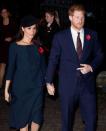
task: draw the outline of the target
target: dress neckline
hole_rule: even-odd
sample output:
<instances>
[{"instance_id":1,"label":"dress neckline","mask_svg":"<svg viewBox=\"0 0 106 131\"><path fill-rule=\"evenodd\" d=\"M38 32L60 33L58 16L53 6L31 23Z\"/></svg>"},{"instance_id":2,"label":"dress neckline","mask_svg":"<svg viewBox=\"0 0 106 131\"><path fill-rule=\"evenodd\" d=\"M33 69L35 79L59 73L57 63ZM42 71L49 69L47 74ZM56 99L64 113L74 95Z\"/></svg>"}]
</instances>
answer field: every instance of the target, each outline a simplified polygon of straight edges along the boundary
<instances>
[{"instance_id":1,"label":"dress neckline","mask_svg":"<svg viewBox=\"0 0 106 131\"><path fill-rule=\"evenodd\" d=\"M25 44L18 44L16 41L16 45L19 46L25 47L29 46L33 46L35 44L29 44L23 45Z\"/></svg>"}]
</instances>

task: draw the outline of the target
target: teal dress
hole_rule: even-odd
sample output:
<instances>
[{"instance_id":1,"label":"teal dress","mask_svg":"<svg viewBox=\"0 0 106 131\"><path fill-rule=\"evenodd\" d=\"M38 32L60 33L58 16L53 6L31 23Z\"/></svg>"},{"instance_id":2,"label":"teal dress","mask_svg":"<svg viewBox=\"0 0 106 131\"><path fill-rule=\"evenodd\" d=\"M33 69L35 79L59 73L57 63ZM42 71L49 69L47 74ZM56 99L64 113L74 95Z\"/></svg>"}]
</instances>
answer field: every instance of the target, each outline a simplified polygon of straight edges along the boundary
<instances>
[{"instance_id":1,"label":"teal dress","mask_svg":"<svg viewBox=\"0 0 106 131\"><path fill-rule=\"evenodd\" d=\"M38 51L39 49L38 50L39 47L35 45L37 44L27 45L19 45L16 43L12 43L9 50L9 56L7 70L6 76L6 80L10 80L12 81L10 93L12 98L10 104L10 127L13 127L18 129L23 127L27 124L31 123L32 121L36 123L41 124L43 121L43 86L45 82L44 83L45 70L45 66L44 57L43 53Z\"/></svg>"}]
</instances>

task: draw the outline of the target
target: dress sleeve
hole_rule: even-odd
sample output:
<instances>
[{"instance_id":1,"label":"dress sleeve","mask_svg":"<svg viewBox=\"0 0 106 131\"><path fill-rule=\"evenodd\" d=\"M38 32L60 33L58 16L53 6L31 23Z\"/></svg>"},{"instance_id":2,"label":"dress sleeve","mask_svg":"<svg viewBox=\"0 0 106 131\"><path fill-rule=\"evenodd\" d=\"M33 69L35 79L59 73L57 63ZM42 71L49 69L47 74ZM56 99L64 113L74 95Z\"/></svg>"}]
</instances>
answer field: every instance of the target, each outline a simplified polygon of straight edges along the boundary
<instances>
[{"instance_id":1,"label":"dress sleeve","mask_svg":"<svg viewBox=\"0 0 106 131\"><path fill-rule=\"evenodd\" d=\"M16 47L14 43L12 43L11 45L10 43L9 54L7 66L6 76L6 80L12 80L14 74L15 68L16 54Z\"/></svg>"}]
</instances>

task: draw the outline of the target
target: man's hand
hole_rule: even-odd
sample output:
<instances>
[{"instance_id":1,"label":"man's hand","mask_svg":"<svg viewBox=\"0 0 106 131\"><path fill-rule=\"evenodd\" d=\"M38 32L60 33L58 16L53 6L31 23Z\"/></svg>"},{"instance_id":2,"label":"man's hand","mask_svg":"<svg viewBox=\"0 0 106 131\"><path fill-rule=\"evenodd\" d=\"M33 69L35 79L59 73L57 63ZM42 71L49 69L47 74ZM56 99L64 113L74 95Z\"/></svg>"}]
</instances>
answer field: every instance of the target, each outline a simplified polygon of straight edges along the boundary
<instances>
[{"instance_id":1,"label":"man's hand","mask_svg":"<svg viewBox=\"0 0 106 131\"><path fill-rule=\"evenodd\" d=\"M90 65L86 64L80 64L81 67L79 68L77 68L78 71L79 69L82 74L86 74L90 72L93 72L92 67Z\"/></svg>"},{"instance_id":2,"label":"man's hand","mask_svg":"<svg viewBox=\"0 0 106 131\"><path fill-rule=\"evenodd\" d=\"M49 95L54 95L55 93L55 89L53 84L47 83L46 86L47 86L47 90Z\"/></svg>"}]
</instances>

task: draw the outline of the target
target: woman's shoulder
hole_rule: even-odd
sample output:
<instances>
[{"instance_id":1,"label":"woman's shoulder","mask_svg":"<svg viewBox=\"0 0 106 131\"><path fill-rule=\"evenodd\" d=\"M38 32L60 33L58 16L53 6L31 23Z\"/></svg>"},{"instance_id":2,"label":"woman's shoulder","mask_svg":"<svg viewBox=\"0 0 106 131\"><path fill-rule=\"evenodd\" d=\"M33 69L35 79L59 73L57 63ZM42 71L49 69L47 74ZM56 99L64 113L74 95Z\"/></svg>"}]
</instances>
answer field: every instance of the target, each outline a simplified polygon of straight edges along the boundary
<instances>
[{"instance_id":1,"label":"woman's shoulder","mask_svg":"<svg viewBox=\"0 0 106 131\"><path fill-rule=\"evenodd\" d=\"M15 41L11 43L10 46L16 46L16 42Z\"/></svg>"},{"instance_id":2,"label":"woman's shoulder","mask_svg":"<svg viewBox=\"0 0 106 131\"><path fill-rule=\"evenodd\" d=\"M12 42L9 47L9 52L16 52L16 42Z\"/></svg>"},{"instance_id":3,"label":"woman's shoulder","mask_svg":"<svg viewBox=\"0 0 106 131\"><path fill-rule=\"evenodd\" d=\"M16 48L16 42L12 42L10 45L10 48Z\"/></svg>"},{"instance_id":4,"label":"woman's shoulder","mask_svg":"<svg viewBox=\"0 0 106 131\"><path fill-rule=\"evenodd\" d=\"M16 41L15 44L18 45L22 45L22 40L18 40L20 41Z\"/></svg>"}]
</instances>

